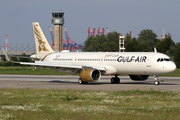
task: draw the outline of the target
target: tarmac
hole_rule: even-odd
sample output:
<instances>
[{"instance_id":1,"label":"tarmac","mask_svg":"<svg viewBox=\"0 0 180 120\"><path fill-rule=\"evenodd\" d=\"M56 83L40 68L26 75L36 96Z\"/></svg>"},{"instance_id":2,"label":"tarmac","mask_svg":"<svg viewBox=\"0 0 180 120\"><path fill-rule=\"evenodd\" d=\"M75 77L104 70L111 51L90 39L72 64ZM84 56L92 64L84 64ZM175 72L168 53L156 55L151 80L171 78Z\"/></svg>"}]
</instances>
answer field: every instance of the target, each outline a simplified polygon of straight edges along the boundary
<instances>
[{"instance_id":1,"label":"tarmac","mask_svg":"<svg viewBox=\"0 0 180 120\"><path fill-rule=\"evenodd\" d=\"M152 76L150 76L148 80L144 81L134 81L129 78L129 76L119 76L120 80L120 84L111 84L110 80L112 76L102 76L100 80L96 82L92 82L85 85L79 85L78 80L79 76L69 75L20 75L0 75L0 89L4 89L6 88L10 89L23 88L42 89L69 89L88 90L102 90L109 91L128 90L138 90L136 89L143 90L154 90L169 91L180 92L180 77L159 77L160 85L154 85L154 80Z\"/></svg>"}]
</instances>

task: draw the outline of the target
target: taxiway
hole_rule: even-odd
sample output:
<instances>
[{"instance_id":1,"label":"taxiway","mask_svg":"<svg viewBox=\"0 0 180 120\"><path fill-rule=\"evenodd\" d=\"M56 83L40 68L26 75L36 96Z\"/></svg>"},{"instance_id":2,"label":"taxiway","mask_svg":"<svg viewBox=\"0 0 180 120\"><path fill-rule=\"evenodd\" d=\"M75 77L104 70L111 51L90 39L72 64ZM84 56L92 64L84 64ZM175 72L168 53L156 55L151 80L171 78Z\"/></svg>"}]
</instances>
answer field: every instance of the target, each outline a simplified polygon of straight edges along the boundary
<instances>
[{"instance_id":1,"label":"taxiway","mask_svg":"<svg viewBox=\"0 0 180 120\"><path fill-rule=\"evenodd\" d=\"M175 91L180 92L180 77L159 77L160 85L154 85L154 80L151 76L148 80L144 81L133 81L128 77L130 76L119 76L121 80L120 84L111 84L110 82L111 76L102 76L102 78L97 82L89 83L86 85L80 85L78 84L78 80L79 76L72 76L66 75L68 76L56 75L0 75L0 88L27 88L46 89L76 89L95 90L108 90L106 91L115 90L132 90L136 89L145 90L154 90L171 91Z\"/></svg>"}]
</instances>

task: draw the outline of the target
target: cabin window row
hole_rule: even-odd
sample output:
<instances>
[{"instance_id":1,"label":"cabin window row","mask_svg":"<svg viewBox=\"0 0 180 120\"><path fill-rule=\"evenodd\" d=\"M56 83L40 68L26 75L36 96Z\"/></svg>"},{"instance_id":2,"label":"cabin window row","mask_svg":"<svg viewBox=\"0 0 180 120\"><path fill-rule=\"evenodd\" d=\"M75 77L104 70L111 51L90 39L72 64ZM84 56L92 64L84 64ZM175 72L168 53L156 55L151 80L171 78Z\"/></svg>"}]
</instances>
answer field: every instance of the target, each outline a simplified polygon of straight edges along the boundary
<instances>
[{"instance_id":1,"label":"cabin window row","mask_svg":"<svg viewBox=\"0 0 180 120\"><path fill-rule=\"evenodd\" d=\"M66 61L72 61L74 59L53 59L53 60Z\"/></svg>"},{"instance_id":2,"label":"cabin window row","mask_svg":"<svg viewBox=\"0 0 180 120\"><path fill-rule=\"evenodd\" d=\"M103 59L78 59L78 61L103 61ZM117 61L117 59L104 59L104 61Z\"/></svg>"},{"instance_id":3,"label":"cabin window row","mask_svg":"<svg viewBox=\"0 0 180 120\"><path fill-rule=\"evenodd\" d=\"M100 61L100 59L78 59L78 61Z\"/></svg>"}]
</instances>

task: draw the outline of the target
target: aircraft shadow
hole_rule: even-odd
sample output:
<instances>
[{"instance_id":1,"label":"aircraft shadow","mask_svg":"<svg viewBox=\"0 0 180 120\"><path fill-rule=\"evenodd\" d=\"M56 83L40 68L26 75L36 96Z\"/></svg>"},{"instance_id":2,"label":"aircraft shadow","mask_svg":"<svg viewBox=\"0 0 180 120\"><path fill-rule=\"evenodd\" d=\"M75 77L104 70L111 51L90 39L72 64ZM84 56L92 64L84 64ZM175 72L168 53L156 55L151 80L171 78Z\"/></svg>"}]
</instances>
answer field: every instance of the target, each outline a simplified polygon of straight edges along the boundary
<instances>
[{"instance_id":1,"label":"aircraft shadow","mask_svg":"<svg viewBox=\"0 0 180 120\"><path fill-rule=\"evenodd\" d=\"M121 84L126 85L154 85L154 81L139 82L125 82L121 81L123 82L119 83L119 85ZM67 84L80 84L78 82L64 81L56 80L52 80L54 81L49 81L47 82L49 83L61 83L66 85ZM109 82L90 82L87 84L84 85L106 85L104 84L109 85L107 84L112 85L118 85L118 84L113 84ZM162 79L160 82L160 85L178 85L180 84L170 83L165 83ZM46 82L48 81L42 81L42 82Z\"/></svg>"}]
</instances>

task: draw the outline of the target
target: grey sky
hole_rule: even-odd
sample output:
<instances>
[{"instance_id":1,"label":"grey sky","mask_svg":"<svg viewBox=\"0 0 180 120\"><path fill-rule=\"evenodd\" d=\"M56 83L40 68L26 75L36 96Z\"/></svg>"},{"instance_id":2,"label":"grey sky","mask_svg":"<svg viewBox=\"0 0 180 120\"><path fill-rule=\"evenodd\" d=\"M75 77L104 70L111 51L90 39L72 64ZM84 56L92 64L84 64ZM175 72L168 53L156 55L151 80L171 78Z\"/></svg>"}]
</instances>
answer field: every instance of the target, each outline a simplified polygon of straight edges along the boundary
<instances>
[{"instance_id":1,"label":"grey sky","mask_svg":"<svg viewBox=\"0 0 180 120\"><path fill-rule=\"evenodd\" d=\"M34 38L33 33L32 22L39 22L44 33L50 44L52 43L51 34L50 36L49 26L54 27L51 23L51 19L52 17L51 13L58 9L62 9L63 12L65 12L64 19L65 17L65 24L64 24L71 39L76 41L77 43L81 43L85 41L87 37L87 33L88 27L96 28L96 34L98 28L104 28L109 27L110 32L115 31L124 34L129 33L131 30L133 37L137 37L141 30L146 29L152 29L157 35L159 39L163 33L162 28L164 27L165 34L170 33L172 37L175 42L180 42L179 36L180 28L180 18L179 14L180 8L180 0L125 0L65 0L0 0L0 46L4 46L5 40L5 34L8 34L8 43L11 43L11 46L15 46L17 42L20 47L23 43L25 47L29 43L32 47L34 44ZM63 37L65 40L65 35L63 31ZM107 34L106 30L104 34Z\"/></svg>"}]
</instances>

